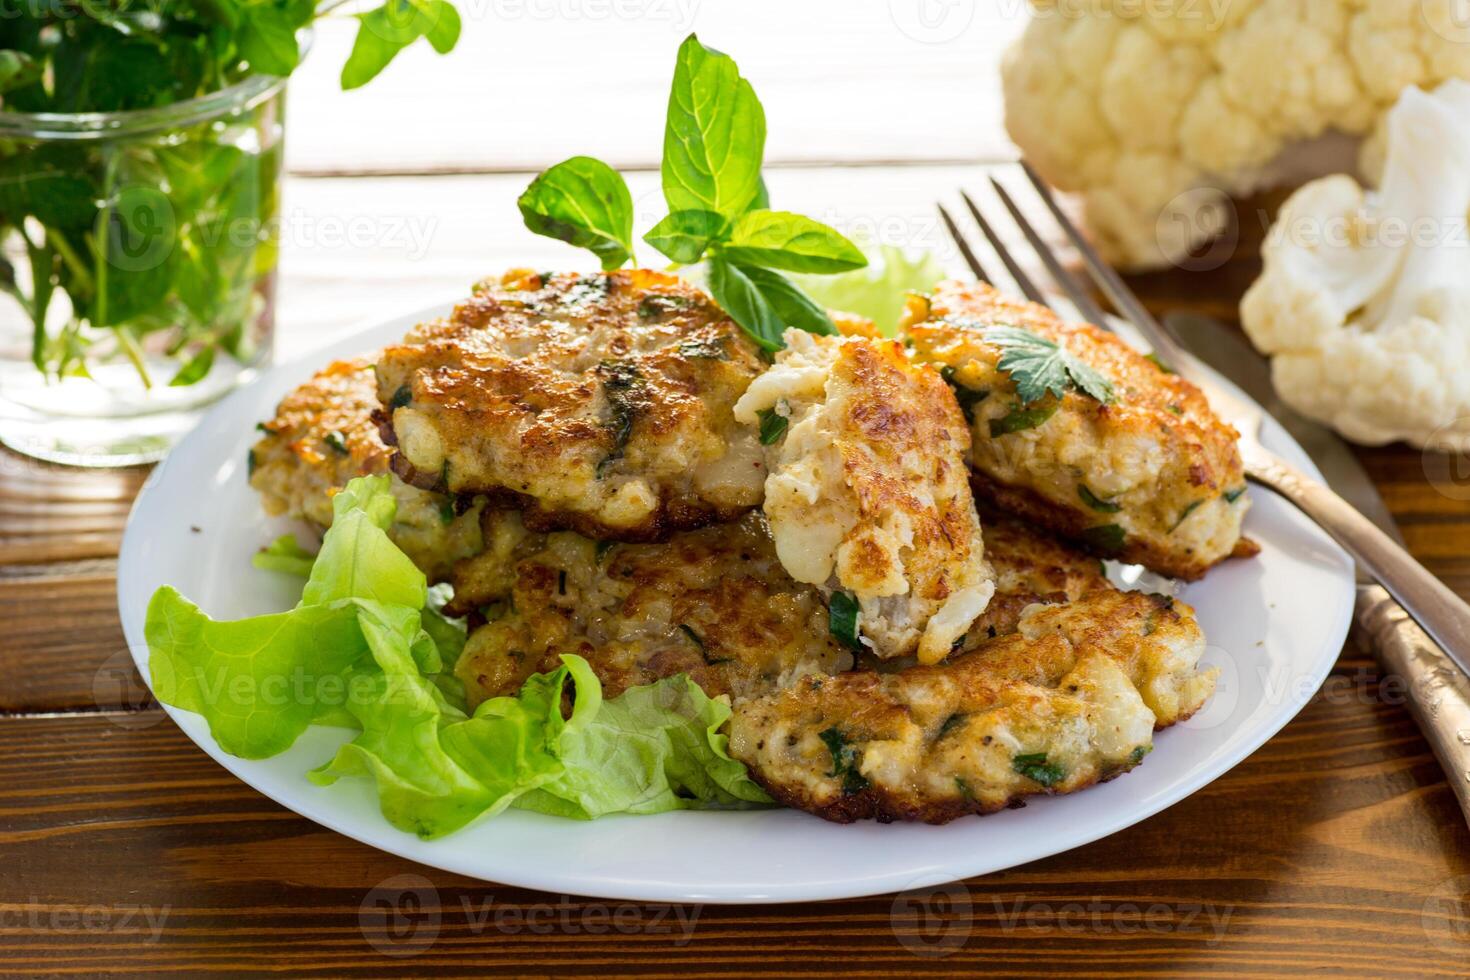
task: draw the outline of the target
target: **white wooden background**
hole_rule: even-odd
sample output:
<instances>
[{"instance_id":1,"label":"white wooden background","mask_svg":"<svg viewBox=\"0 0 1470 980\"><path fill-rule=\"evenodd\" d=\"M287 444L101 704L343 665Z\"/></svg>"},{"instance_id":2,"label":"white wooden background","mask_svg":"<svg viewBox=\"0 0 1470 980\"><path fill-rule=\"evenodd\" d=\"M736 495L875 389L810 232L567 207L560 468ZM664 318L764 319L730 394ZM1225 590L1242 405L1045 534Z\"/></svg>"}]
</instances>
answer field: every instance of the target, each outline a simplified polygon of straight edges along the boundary
<instances>
[{"instance_id":1,"label":"white wooden background","mask_svg":"<svg viewBox=\"0 0 1470 980\"><path fill-rule=\"evenodd\" d=\"M736 58L762 100L768 120L767 175L774 202L825 220L868 241L937 248L948 265L955 257L936 222L934 200L983 183L983 164L1013 155L1004 133L996 67L1001 52L1025 25L1022 0L461 0L465 28L457 49L445 57L416 46L367 87L344 94L337 83L357 23L341 17L322 22L307 61L291 82L287 122L289 180L284 199L278 354L285 358L376 320L462 295L472 281L508 264L585 266L584 254L525 231L514 201L534 172L578 152L598 156L628 172L641 231L663 214L657 176L666 98L677 45L689 31Z\"/></svg>"}]
</instances>

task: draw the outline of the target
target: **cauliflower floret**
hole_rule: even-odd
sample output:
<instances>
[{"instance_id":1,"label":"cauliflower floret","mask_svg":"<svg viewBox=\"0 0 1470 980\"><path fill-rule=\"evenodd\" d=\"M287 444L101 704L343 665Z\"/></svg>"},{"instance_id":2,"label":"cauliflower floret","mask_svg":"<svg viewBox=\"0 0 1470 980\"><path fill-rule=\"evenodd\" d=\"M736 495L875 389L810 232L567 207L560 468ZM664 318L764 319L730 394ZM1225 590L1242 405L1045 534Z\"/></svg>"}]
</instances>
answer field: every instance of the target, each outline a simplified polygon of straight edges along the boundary
<instances>
[{"instance_id":1,"label":"cauliflower floret","mask_svg":"<svg viewBox=\"0 0 1470 980\"><path fill-rule=\"evenodd\" d=\"M1241 312L1245 330L1259 349L1273 356L1273 381L1282 398L1302 412L1328 423L1353 440L1374 445L1402 439L1421 447L1450 451L1470 449L1470 244L1465 236L1470 197L1470 83L1454 80L1430 94L1409 87L1389 116L1383 177L1378 192L1365 192L1352 178L1338 174L1304 186L1287 201L1263 250L1265 270L1243 299Z\"/></svg>"},{"instance_id":2,"label":"cauliflower floret","mask_svg":"<svg viewBox=\"0 0 1470 980\"><path fill-rule=\"evenodd\" d=\"M1132 0L1032 0L1034 17L1005 60L1003 75L1008 130L1033 165L1055 186L1084 195L1088 225L1107 257L1121 265L1145 269L1179 262L1227 227L1230 211L1227 198L1329 171L1304 149L1342 146L1333 134L1361 137L1370 134L1403 88L1470 76L1470 30L1456 18L1460 0L1165 0L1144 5Z\"/></svg>"},{"instance_id":3,"label":"cauliflower floret","mask_svg":"<svg viewBox=\"0 0 1470 980\"><path fill-rule=\"evenodd\" d=\"M986 608L994 591L994 573L985 561L983 540L969 485L965 458L971 436L952 391L934 368L913 364L898 341L817 336L790 328L774 366L752 383L733 409L736 420L761 427L768 471L764 507L780 562L796 581L816 585L829 597L840 591L859 604L858 639L883 659L915 654L923 664L942 661Z\"/></svg>"}]
</instances>

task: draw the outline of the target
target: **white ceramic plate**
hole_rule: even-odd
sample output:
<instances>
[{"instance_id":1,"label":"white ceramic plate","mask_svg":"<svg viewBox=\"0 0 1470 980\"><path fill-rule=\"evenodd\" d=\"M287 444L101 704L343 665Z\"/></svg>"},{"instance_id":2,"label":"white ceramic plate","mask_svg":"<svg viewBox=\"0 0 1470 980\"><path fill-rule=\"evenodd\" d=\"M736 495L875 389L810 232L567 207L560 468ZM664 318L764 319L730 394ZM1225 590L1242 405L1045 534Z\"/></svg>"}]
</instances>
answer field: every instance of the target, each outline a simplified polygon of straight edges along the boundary
<instances>
[{"instance_id":1,"label":"white ceramic plate","mask_svg":"<svg viewBox=\"0 0 1470 980\"><path fill-rule=\"evenodd\" d=\"M441 840L426 842L392 828L380 815L373 789L365 780L345 780L323 789L302 775L331 756L349 734L339 729L310 729L290 751L269 760L247 762L221 753L200 716L168 708L173 719L203 750L253 788L318 823L380 849L448 871L519 886L601 897L650 901L765 902L831 899L907 890L1007 868L1079 846L1141 821L1213 781L1265 742L1303 707L1333 664L1346 634L1354 596L1349 557L1287 503L1257 487L1246 531L1263 546L1256 560L1228 562L1180 594L1196 608L1210 643L1206 661L1223 668L1217 695L1196 718L1160 734L1146 764L1121 778L1068 797L1036 799L1024 808L941 826L860 824L840 827L796 811L687 812L576 822L513 809ZM446 311L437 309L389 322L295 362L280 365L222 401L154 472L136 501L123 543L118 576L121 619L138 668L148 677L143 625L148 598L159 585L172 583L216 618L235 618L288 608L298 597L285 577L251 569L250 556L290 524L265 517L245 478L246 451L281 396L332 358L356 355L397 339L413 324ZM1272 423L1264 441L1304 469L1315 472L1301 450Z\"/></svg>"}]
</instances>

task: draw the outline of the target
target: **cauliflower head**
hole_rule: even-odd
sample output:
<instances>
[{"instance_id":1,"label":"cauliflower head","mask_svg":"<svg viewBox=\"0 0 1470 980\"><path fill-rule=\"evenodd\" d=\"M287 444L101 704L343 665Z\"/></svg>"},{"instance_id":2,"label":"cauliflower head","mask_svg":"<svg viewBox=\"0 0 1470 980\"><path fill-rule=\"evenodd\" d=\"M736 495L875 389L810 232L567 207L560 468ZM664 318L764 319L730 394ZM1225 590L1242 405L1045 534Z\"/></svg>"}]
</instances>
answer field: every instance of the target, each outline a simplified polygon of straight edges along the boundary
<instances>
[{"instance_id":1,"label":"cauliflower head","mask_svg":"<svg viewBox=\"0 0 1470 980\"><path fill-rule=\"evenodd\" d=\"M1345 174L1324 178L1302 187L1284 205L1263 248L1264 270L1243 299L1241 313L1246 332L1259 349L1272 356L1273 383L1284 401L1360 443L1379 444L1402 439L1420 447L1457 452L1470 451L1470 247L1466 227L1470 201L1470 82L1447 82L1431 94L1409 87L1387 117L1384 171L1377 192L1367 192Z\"/></svg>"},{"instance_id":2,"label":"cauliflower head","mask_svg":"<svg viewBox=\"0 0 1470 980\"><path fill-rule=\"evenodd\" d=\"M1457 15L1462 0L1117 0L1031 0L1033 17L1002 66L1007 128L1030 162L1056 187L1083 194L1088 226L1107 258L1128 268L1149 268L1180 262L1227 226L1228 198L1330 171L1312 159L1309 149L1370 135L1405 86L1431 87L1451 78L1470 77L1470 30Z\"/></svg>"}]
</instances>

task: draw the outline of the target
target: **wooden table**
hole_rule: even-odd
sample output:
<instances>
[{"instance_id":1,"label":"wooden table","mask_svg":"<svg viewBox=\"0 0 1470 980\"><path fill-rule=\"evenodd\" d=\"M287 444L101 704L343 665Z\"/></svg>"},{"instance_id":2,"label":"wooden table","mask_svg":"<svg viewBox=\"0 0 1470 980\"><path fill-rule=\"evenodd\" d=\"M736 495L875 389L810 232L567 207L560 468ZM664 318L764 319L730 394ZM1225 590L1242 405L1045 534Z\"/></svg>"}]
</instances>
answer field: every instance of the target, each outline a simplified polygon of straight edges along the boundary
<instances>
[{"instance_id":1,"label":"wooden table","mask_svg":"<svg viewBox=\"0 0 1470 980\"><path fill-rule=\"evenodd\" d=\"M319 975L660 973L665 975L1001 973L1462 976L1470 972L1470 835L1443 775L1402 704L1401 688L1351 647L1302 715L1233 772L1162 814L1096 844L1016 869L917 894L795 906L672 908L565 898L469 880L411 864L324 830L247 789L186 740L153 704L131 666L113 603L118 539L144 471L67 471L0 454L0 970L19 974L192 973ZM580 258L521 229L512 201L534 168L583 150L629 167L643 226L657 217L655 153L680 4L649 2L645 19L579 17L564 3L556 16L470 20L461 50L442 61L419 51L362 94L331 91L350 38L346 25L328 25L294 88L278 347L288 357L378 318L462 293L472 279L508 262L569 265ZM1007 156L993 69L1000 50L1021 25L1012 14L982 7L956 36L915 38L895 26L896 4L795 5L770 2L700 8L694 24L706 40L737 55L771 115L770 182L773 199L884 241L949 250L933 218L932 200L982 180L978 164ZM1418 557L1464 595L1470 595L1470 506L1434 489L1418 452L1396 447L1360 453ZM1215 273L1169 273L1134 280L1156 308L1194 307L1227 317L1256 267L1249 241Z\"/></svg>"}]
</instances>

